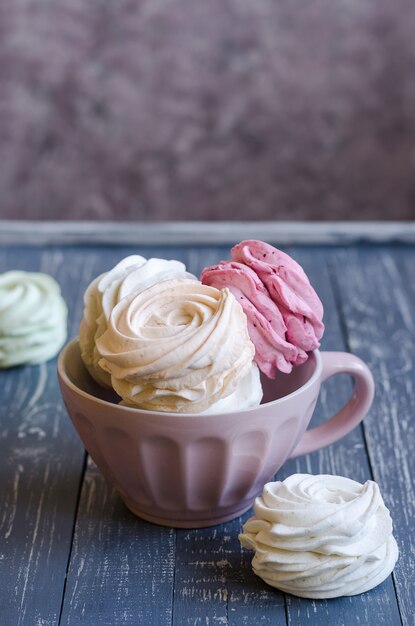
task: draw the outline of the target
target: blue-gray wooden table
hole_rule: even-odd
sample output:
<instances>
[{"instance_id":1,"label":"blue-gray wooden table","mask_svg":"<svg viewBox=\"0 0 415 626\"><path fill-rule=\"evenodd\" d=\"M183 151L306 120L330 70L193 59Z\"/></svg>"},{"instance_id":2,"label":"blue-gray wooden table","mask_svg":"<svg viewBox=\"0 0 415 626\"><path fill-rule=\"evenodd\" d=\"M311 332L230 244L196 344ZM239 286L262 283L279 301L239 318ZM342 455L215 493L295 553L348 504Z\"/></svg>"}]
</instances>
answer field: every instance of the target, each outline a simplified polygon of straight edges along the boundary
<instances>
[{"instance_id":1,"label":"blue-gray wooden table","mask_svg":"<svg viewBox=\"0 0 415 626\"><path fill-rule=\"evenodd\" d=\"M106 225L106 231L87 224L73 228L64 224L39 226L0 223L0 272L15 269L46 272L54 276L60 284L69 309L69 338L77 335L84 290L93 277L109 269L124 256L134 253L182 260L193 273L228 256L229 243L260 235L285 250L302 264L324 303L326 329L321 349L351 351L363 358L372 370L376 384L376 401L362 424L336 445L286 463L276 476L279 480L295 472L342 474L359 481L376 479L393 518L400 556L393 575L375 589L359 596L323 601L304 600L278 592L253 575L250 563L253 554L241 549L237 536L250 512L230 522L201 530L180 530L149 524L130 513L87 455L63 407L57 383L56 361L0 371L0 622L1 626L28 625L195 625L345 625L368 624L389 626L415 624L415 413L414 390L415 341L415 252L413 227L389 228L338 229L333 236L325 225L290 229L261 225L217 226L197 226L169 230L164 227ZM339 376L324 385L313 422L324 420L346 400L352 386L348 376Z\"/></svg>"}]
</instances>

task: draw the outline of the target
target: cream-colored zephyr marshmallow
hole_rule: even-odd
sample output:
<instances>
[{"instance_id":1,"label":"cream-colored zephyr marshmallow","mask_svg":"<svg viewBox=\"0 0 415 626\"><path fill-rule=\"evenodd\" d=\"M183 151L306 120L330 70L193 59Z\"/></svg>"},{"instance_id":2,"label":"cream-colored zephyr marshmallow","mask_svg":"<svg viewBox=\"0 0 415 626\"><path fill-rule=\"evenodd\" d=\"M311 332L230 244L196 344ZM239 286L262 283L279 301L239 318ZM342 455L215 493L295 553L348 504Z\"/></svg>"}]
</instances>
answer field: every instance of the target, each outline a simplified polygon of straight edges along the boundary
<instances>
[{"instance_id":1,"label":"cream-colored zephyr marshmallow","mask_svg":"<svg viewBox=\"0 0 415 626\"><path fill-rule=\"evenodd\" d=\"M101 357L99 364L111 377L112 386L126 404L149 410L190 413L204 412L217 402L234 394L246 378L251 376L254 386L258 384L259 376L253 363L254 347L248 336L246 317L233 295L227 289L221 290L203 285L199 281L186 279L172 279L158 284L123 299L115 306L110 317L107 330L97 341L97 347Z\"/></svg>"},{"instance_id":2,"label":"cream-colored zephyr marshmallow","mask_svg":"<svg viewBox=\"0 0 415 626\"><path fill-rule=\"evenodd\" d=\"M176 278L191 278L197 280L193 275L187 272L184 264L179 261L154 258L147 259L139 255L133 255L125 258L109 271L102 274L92 281L84 293L84 314L80 326L80 346L82 359L88 370L95 380L102 385L111 387L110 375L99 366L100 355L97 350L96 341L106 330L110 316L114 307L125 297L133 293L137 293L159 282Z\"/></svg>"},{"instance_id":3,"label":"cream-colored zephyr marshmallow","mask_svg":"<svg viewBox=\"0 0 415 626\"><path fill-rule=\"evenodd\" d=\"M376 483L370 480L363 484L344 477L327 475L294 474L282 482L269 483L265 485L262 497L256 498L254 507L255 515L246 522L239 537L243 546L256 552L252 562L254 572L271 586L300 597L319 599L359 594L369 590L384 581L393 569L398 557L398 548L392 533L392 521Z\"/></svg>"}]
</instances>

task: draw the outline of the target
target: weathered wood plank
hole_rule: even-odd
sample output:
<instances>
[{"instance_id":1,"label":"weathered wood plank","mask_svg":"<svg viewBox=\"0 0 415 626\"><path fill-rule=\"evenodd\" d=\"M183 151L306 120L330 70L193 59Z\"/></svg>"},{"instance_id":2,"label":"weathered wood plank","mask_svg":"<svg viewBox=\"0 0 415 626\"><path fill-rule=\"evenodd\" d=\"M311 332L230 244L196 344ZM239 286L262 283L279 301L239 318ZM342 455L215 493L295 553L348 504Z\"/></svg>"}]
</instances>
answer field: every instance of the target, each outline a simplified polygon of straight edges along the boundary
<instances>
[{"instance_id":1,"label":"weathered wood plank","mask_svg":"<svg viewBox=\"0 0 415 626\"><path fill-rule=\"evenodd\" d=\"M260 624L265 626L286 625L285 607L283 594L264 585L261 580L252 576L250 562L252 555L240 549L238 537L241 527L241 518L212 528L193 530L177 530L175 569L174 604L173 626L192 626L196 624L220 624L232 626Z\"/></svg>"},{"instance_id":2,"label":"weathered wood plank","mask_svg":"<svg viewBox=\"0 0 415 626\"><path fill-rule=\"evenodd\" d=\"M90 625L111 626L125 624L137 626L170 626L172 618L172 585L174 570L175 531L142 521L130 513L91 460L83 484L61 622L62 625Z\"/></svg>"},{"instance_id":3,"label":"weathered wood plank","mask_svg":"<svg viewBox=\"0 0 415 626\"><path fill-rule=\"evenodd\" d=\"M366 594L329 600L311 601L287 596L287 609L290 626L329 624L333 626L353 626L357 624L370 624L368 616L376 615L376 623L386 626L399 624L400 620L392 578L390 577L382 585ZM373 478L368 461L363 430L361 425L340 441L317 452L287 462L277 476L280 480L295 472L318 474L323 473L344 475L360 482ZM342 350L355 352L349 346L343 329L344 320L339 310L338 295L333 286L328 264L333 252L327 248L317 249L297 248L289 251L293 257L302 264L324 304L326 329L322 342L321 350ZM338 376L323 384L319 402L312 421L312 427L331 416L344 403L351 393L351 382L348 376ZM364 421L369 423L377 417L372 409Z\"/></svg>"},{"instance_id":4,"label":"weathered wood plank","mask_svg":"<svg viewBox=\"0 0 415 626\"><path fill-rule=\"evenodd\" d=\"M33 624L56 625L58 620L71 541L77 499L84 458L84 452L65 414L58 389L55 370L57 363L53 360L46 364L14 368L0 371L0 555L0 622L9 626L16 624ZM84 286L81 279L85 277L82 255L78 254L71 259L57 251L15 249L0 257L0 271L11 269L39 270L52 274L62 286L65 297L72 312L79 310Z\"/></svg>"},{"instance_id":5,"label":"weathered wood plank","mask_svg":"<svg viewBox=\"0 0 415 626\"><path fill-rule=\"evenodd\" d=\"M370 249L344 250L335 256L334 262L351 349L368 362L374 374L377 385L377 391L373 411L374 419L366 421L365 430L369 455L374 474L393 517L400 554L394 573L399 605L403 624L414 624L415 607L414 584L415 558L414 522L415 516L415 445L415 424L413 418L413 407L415 356L414 274L415 258L414 251L408 251L405 261L399 253L395 262L395 249Z\"/></svg>"},{"instance_id":6,"label":"weathered wood plank","mask_svg":"<svg viewBox=\"0 0 415 626\"><path fill-rule=\"evenodd\" d=\"M382 243L398 242L415 243L415 222L363 222L283 222L279 221L243 222L200 222L107 222L47 221L37 222L0 220L0 245L49 245L53 244L66 245L101 245L99 244L132 246L153 245L174 245L179 246L206 245L232 245L236 242L245 239L262 239L268 241L274 241L281 245L315 244L336 245L360 242Z\"/></svg>"}]
</instances>

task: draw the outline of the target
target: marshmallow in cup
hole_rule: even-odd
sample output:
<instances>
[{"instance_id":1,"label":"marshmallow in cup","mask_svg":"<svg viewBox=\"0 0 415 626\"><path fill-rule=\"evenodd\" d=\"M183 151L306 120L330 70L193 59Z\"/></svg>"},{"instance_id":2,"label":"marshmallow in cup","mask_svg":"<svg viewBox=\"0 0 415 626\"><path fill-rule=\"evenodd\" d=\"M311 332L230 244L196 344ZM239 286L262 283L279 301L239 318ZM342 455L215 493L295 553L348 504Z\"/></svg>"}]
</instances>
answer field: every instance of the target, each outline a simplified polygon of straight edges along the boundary
<instances>
[{"instance_id":1,"label":"marshmallow in cup","mask_svg":"<svg viewBox=\"0 0 415 626\"><path fill-rule=\"evenodd\" d=\"M182 528L197 528L218 524L239 516L252 506L253 499L287 459L316 450L342 438L359 423L371 406L374 388L373 379L367 367L358 357L345 353L313 352L305 363L288 375L283 374L274 382L263 377L265 402L254 408L217 412L212 414L160 412L116 404L113 396L107 398L107 392L94 384L81 359L78 340L74 339L63 349L58 361L58 375L62 393L69 414L86 448L100 469L117 490L130 510L140 517L155 523ZM318 426L307 431L323 380L340 373L350 373L355 380L355 390L347 403L337 414Z\"/></svg>"},{"instance_id":2,"label":"marshmallow in cup","mask_svg":"<svg viewBox=\"0 0 415 626\"><path fill-rule=\"evenodd\" d=\"M86 289L84 297L84 312L80 327L80 346L82 359L92 377L100 384L105 387L111 387L111 376L99 366L100 355L96 345L97 339L106 331L113 308L124 298L133 293L137 293L157 283L174 278L187 278L196 280L196 277L186 271L185 265L179 261L156 258L147 259L139 255L131 255L123 259L109 271L102 274L93 280Z\"/></svg>"},{"instance_id":3,"label":"marshmallow in cup","mask_svg":"<svg viewBox=\"0 0 415 626\"><path fill-rule=\"evenodd\" d=\"M234 408L257 406L263 397L258 369L253 360L255 349L248 335L246 319L241 307L228 289L219 290L188 279L173 279L165 281L122 299L112 310L107 329L97 340L97 349L101 357L98 365L110 375L113 388L126 405L148 410L187 413L213 412L215 403L231 398L229 402L215 410L230 410Z\"/></svg>"}]
</instances>

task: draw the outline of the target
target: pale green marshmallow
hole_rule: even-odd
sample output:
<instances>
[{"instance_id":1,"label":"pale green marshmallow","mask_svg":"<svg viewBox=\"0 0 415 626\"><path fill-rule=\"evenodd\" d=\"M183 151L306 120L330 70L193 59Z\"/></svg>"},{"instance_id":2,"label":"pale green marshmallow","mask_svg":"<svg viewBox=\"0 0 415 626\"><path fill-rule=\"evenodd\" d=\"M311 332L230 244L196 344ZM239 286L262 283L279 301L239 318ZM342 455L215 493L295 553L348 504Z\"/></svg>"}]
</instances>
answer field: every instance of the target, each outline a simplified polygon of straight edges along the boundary
<instances>
[{"instance_id":1,"label":"pale green marshmallow","mask_svg":"<svg viewBox=\"0 0 415 626\"><path fill-rule=\"evenodd\" d=\"M26 363L31 364L44 362L55 356L64 344L67 334L67 307L61 295L60 288L56 281L50 276L45 274L21 271L10 271L0 275L0 369Z\"/></svg>"}]
</instances>

